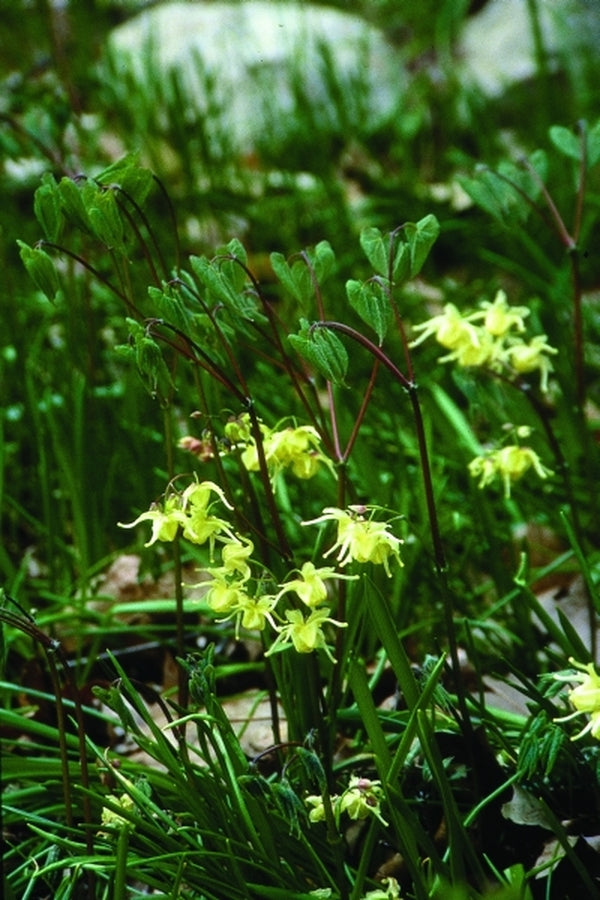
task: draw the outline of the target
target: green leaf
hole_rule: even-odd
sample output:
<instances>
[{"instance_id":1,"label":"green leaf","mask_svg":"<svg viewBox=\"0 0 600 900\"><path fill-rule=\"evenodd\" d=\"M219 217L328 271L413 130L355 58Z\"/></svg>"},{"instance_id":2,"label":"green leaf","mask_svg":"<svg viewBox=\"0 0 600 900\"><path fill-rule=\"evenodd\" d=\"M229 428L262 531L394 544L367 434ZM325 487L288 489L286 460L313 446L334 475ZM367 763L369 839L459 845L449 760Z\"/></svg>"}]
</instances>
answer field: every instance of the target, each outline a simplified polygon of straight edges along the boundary
<instances>
[{"instance_id":1,"label":"green leaf","mask_svg":"<svg viewBox=\"0 0 600 900\"><path fill-rule=\"evenodd\" d=\"M377 274L387 277L388 273L388 262L389 250L388 245L384 240L381 231L374 227L369 227L362 230L360 237L360 245L371 265Z\"/></svg>"},{"instance_id":2,"label":"green leaf","mask_svg":"<svg viewBox=\"0 0 600 900\"><path fill-rule=\"evenodd\" d=\"M212 262L205 257L199 257L191 256L190 263L196 276L215 300L223 304L227 309L236 313L244 319L253 321L264 318L257 305L257 301L253 296L238 289L232 279L238 278L237 273L228 278L228 272L222 269L219 260ZM238 267L232 264L237 271Z\"/></svg>"},{"instance_id":3,"label":"green leaf","mask_svg":"<svg viewBox=\"0 0 600 900\"><path fill-rule=\"evenodd\" d=\"M96 235L105 245L110 250L118 250L124 253L124 234L123 223L113 190L108 189L97 193L95 205L88 208L88 215L91 227Z\"/></svg>"},{"instance_id":4,"label":"green leaf","mask_svg":"<svg viewBox=\"0 0 600 900\"><path fill-rule=\"evenodd\" d=\"M429 254L440 232L440 226L436 217L432 214L429 214L416 223L409 223L404 229L410 249L410 257L411 261L410 270L410 278L414 278L419 273Z\"/></svg>"},{"instance_id":5,"label":"green leaf","mask_svg":"<svg viewBox=\"0 0 600 900\"><path fill-rule=\"evenodd\" d=\"M135 203L139 206L143 204L151 190L154 180L153 172L139 164L139 152L128 154L105 169L96 177L95 181L102 186L116 186Z\"/></svg>"},{"instance_id":6,"label":"green leaf","mask_svg":"<svg viewBox=\"0 0 600 900\"><path fill-rule=\"evenodd\" d=\"M569 129L563 126L556 125L549 128L549 136L551 141L554 145L562 154L575 160L579 160L581 156L581 139Z\"/></svg>"},{"instance_id":7,"label":"green leaf","mask_svg":"<svg viewBox=\"0 0 600 900\"><path fill-rule=\"evenodd\" d=\"M375 280L370 282L364 283L354 280L347 280L346 285L346 291L350 304L364 322L376 332L380 345L382 344L392 319L392 311L389 296L384 286Z\"/></svg>"},{"instance_id":8,"label":"green leaf","mask_svg":"<svg viewBox=\"0 0 600 900\"><path fill-rule=\"evenodd\" d=\"M130 337L136 366L144 384L151 395L155 396L159 393L166 394L168 388L173 386L172 378L163 358L160 348L155 340L149 336L144 326L132 319L127 317L126 321L130 329Z\"/></svg>"},{"instance_id":9,"label":"green leaf","mask_svg":"<svg viewBox=\"0 0 600 900\"><path fill-rule=\"evenodd\" d=\"M46 239L55 244L59 239L64 222L64 218L57 184L54 178L49 172L43 176L41 185L34 194L34 213L43 230Z\"/></svg>"},{"instance_id":10,"label":"green leaf","mask_svg":"<svg viewBox=\"0 0 600 900\"><path fill-rule=\"evenodd\" d=\"M181 298L173 288L164 284L162 289L151 286L148 287L148 295L156 311L157 317L161 318L182 331L189 332L191 321L191 317Z\"/></svg>"},{"instance_id":11,"label":"green leaf","mask_svg":"<svg viewBox=\"0 0 600 900\"><path fill-rule=\"evenodd\" d=\"M593 168L600 159L600 119L588 130L587 141L587 159L589 168Z\"/></svg>"},{"instance_id":12,"label":"green leaf","mask_svg":"<svg viewBox=\"0 0 600 900\"><path fill-rule=\"evenodd\" d=\"M307 321L302 318L300 334L289 336L289 342L299 354L309 361L324 377L336 384L344 384L345 377L348 369L348 354L340 339L331 330L323 328L316 328L312 330Z\"/></svg>"},{"instance_id":13,"label":"green leaf","mask_svg":"<svg viewBox=\"0 0 600 900\"><path fill-rule=\"evenodd\" d=\"M549 128L549 137L556 148L564 155L579 162L581 158L581 151L582 143L581 138L570 129L556 125ZM586 139L586 146L587 164L590 169L600 160L600 120L587 130Z\"/></svg>"},{"instance_id":14,"label":"green leaf","mask_svg":"<svg viewBox=\"0 0 600 900\"><path fill-rule=\"evenodd\" d=\"M547 160L547 154L542 150L536 150L527 161L538 177L536 178L529 168L523 165L517 165L511 162L501 162L498 167L499 174L514 186L512 190L512 199L507 201L524 221L530 213L530 207L519 195L519 191L534 200L538 197L541 191L541 183L546 180L548 167ZM507 184L508 189L511 190L511 185Z\"/></svg>"},{"instance_id":15,"label":"green leaf","mask_svg":"<svg viewBox=\"0 0 600 900\"><path fill-rule=\"evenodd\" d=\"M86 233L92 233L93 229L91 228L81 189L73 180L67 177L63 177L59 183L58 189L61 205L65 215L66 219L78 228Z\"/></svg>"},{"instance_id":16,"label":"green leaf","mask_svg":"<svg viewBox=\"0 0 600 900\"><path fill-rule=\"evenodd\" d=\"M50 302L54 302L59 289L59 279L53 261L49 255L40 248L33 248L17 239L21 259L29 275L36 287L44 293Z\"/></svg>"},{"instance_id":17,"label":"green leaf","mask_svg":"<svg viewBox=\"0 0 600 900\"><path fill-rule=\"evenodd\" d=\"M234 238L224 247L218 250L216 256L217 258L213 264L218 263L219 269L223 277L228 280L237 294L239 294L246 288L248 281L248 276L244 269L247 264L247 255L245 249L239 240Z\"/></svg>"},{"instance_id":18,"label":"green leaf","mask_svg":"<svg viewBox=\"0 0 600 900\"><path fill-rule=\"evenodd\" d=\"M314 295L314 287L309 269L304 261L297 260L290 266L283 254L274 251L270 256L271 265L277 278L286 290L301 304L302 308L306 308Z\"/></svg>"},{"instance_id":19,"label":"green leaf","mask_svg":"<svg viewBox=\"0 0 600 900\"><path fill-rule=\"evenodd\" d=\"M516 220L523 221L529 214L530 208L519 196L514 187L496 173L488 170L479 171L476 178L457 178L458 182L478 206L504 225L508 225ZM513 180L517 173L515 165L507 163L499 167L507 178ZM519 183L523 176L519 173Z\"/></svg>"},{"instance_id":20,"label":"green leaf","mask_svg":"<svg viewBox=\"0 0 600 900\"><path fill-rule=\"evenodd\" d=\"M393 264L392 275L394 282L399 283L407 281L411 276L411 252L410 245L403 240L398 240L395 251Z\"/></svg>"},{"instance_id":21,"label":"green leaf","mask_svg":"<svg viewBox=\"0 0 600 900\"><path fill-rule=\"evenodd\" d=\"M336 261L334 252L328 241L324 240L315 245L314 254L311 255L312 262L316 278L321 286L334 270Z\"/></svg>"}]
</instances>

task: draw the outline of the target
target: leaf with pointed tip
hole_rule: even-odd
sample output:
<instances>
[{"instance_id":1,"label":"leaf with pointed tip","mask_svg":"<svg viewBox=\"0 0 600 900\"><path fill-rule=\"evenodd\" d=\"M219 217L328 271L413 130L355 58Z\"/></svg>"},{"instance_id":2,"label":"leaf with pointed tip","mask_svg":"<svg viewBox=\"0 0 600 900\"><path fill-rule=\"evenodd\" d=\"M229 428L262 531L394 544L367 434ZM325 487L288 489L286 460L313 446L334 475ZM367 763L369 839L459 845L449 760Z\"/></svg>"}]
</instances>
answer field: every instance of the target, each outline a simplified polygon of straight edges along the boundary
<instances>
[{"instance_id":1,"label":"leaf with pointed tip","mask_svg":"<svg viewBox=\"0 0 600 900\"><path fill-rule=\"evenodd\" d=\"M33 248L17 239L21 259L29 275L37 288L43 292L50 301L53 303L59 290L58 276L52 258L38 246Z\"/></svg>"},{"instance_id":2,"label":"leaf with pointed tip","mask_svg":"<svg viewBox=\"0 0 600 900\"><path fill-rule=\"evenodd\" d=\"M93 206L88 207L88 215L90 224L95 234L109 250L116 250L125 253L123 222L113 190L108 189L98 192Z\"/></svg>"},{"instance_id":3,"label":"leaf with pointed tip","mask_svg":"<svg viewBox=\"0 0 600 900\"><path fill-rule=\"evenodd\" d=\"M170 324L182 331L189 334L191 326L192 318L189 312L186 308L179 295L172 287L163 285L162 290L153 286L148 286L148 295L156 311L157 318L163 319Z\"/></svg>"},{"instance_id":4,"label":"leaf with pointed tip","mask_svg":"<svg viewBox=\"0 0 600 900\"><path fill-rule=\"evenodd\" d=\"M310 270L304 261L296 260L291 266L280 252L272 252L270 256L271 265L276 276L286 290L305 308L309 305L314 293L314 287Z\"/></svg>"},{"instance_id":5,"label":"leaf with pointed tip","mask_svg":"<svg viewBox=\"0 0 600 900\"><path fill-rule=\"evenodd\" d=\"M315 245L314 251L310 256L317 281L321 286L334 270L336 261L334 252L328 241L324 240Z\"/></svg>"},{"instance_id":6,"label":"leaf with pointed tip","mask_svg":"<svg viewBox=\"0 0 600 900\"><path fill-rule=\"evenodd\" d=\"M439 222L433 214L428 214L416 223L409 223L405 226L404 230L410 249L410 278L414 278L420 271L428 256L440 232Z\"/></svg>"},{"instance_id":7,"label":"leaf with pointed tip","mask_svg":"<svg viewBox=\"0 0 600 900\"><path fill-rule=\"evenodd\" d=\"M364 322L372 328L377 335L380 345L382 344L392 319L392 312L389 297L385 287L376 281L364 283L354 280L347 280L346 285L346 291L350 304Z\"/></svg>"},{"instance_id":8,"label":"leaf with pointed tip","mask_svg":"<svg viewBox=\"0 0 600 900\"><path fill-rule=\"evenodd\" d=\"M360 245L371 265L377 274L387 277L388 273L388 257L389 249L387 244L384 240L381 231L374 227L368 227L363 229L360 235Z\"/></svg>"},{"instance_id":9,"label":"leaf with pointed tip","mask_svg":"<svg viewBox=\"0 0 600 900\"><path fill-rule=\"evenodd\" d=\"M49 172L42 177L42 183L34 193L34 213L44 232L45 238L52 243L58 243L64 222L64 217L57 184L54 178Z\"/></svg>"},{"instance_id":10,"label":"leaf with pointed tip","mask_svg":"<svg viewBox=\"0 0 600 900\"><path fill-rule=\"evenodd\" d=\"M91 234L93 230L90 225L88 214L82 195L82 191L79 187L71 178L63 177L59 183L58 189L61 205L67 220L85 233Z\"/></svg>"},{"instance_id":11,"label":"leaf with pointed tip","mask_svg":"<svg viewBox=\"0 0 600 900\"><path fill-rule=\"evenodd\" d=\"M255 297L242 290L238 290L235 283L221 267L222 261L217 260L212 262L205 257L191 256L190 263L195 274L199 280L216 301L221 302L229 312L236 313L238 318L250 321L264 320L264 316L259 309ZM231 320L233 324L239 324L236 320L236 316L232 316Z\"/></svg>"},{"instance_id":12,"label":"leaf with pointed tip","mask_svg":"<svg viewBox=\"0 0 600 900\"><path fill-rule=\"evenodd\" d=\"M216 256L218 260L219 269L222 274L232 285L238 293L242 292L248 283L248 276L244 268L247 264L247 255L245 249L239 240L234 238L224 247L218 250Z\"/></svg>"},{"instance_id":13,"label":"leaf with pointed tip","mask_svg":"<svg viewBox=\"0 0 600 900\"><path fill-rule=\"evenodd\" d=\"M348 367L348 354L340 339L331 330L323 328L312 328L306 320L302 319L300 323L301 327L299 334L289 335L288 339L293 348L310 363L327 379L343 386Z\"/></svg>"},{"instance_id":14,"label":"leaf with pointed tip","mask_svg":"<svg viewBox=\"0 0 600 900\"><path fill-rule=\"evenodd\" d=\"M556 125L549 128L549 137L556 148L564 155L580 162L582 151L582 139L570 129L563 126ZM600 120L586 132L586 151L588 167L593 167L600 158Z\"/></svg>"}]
</instances>

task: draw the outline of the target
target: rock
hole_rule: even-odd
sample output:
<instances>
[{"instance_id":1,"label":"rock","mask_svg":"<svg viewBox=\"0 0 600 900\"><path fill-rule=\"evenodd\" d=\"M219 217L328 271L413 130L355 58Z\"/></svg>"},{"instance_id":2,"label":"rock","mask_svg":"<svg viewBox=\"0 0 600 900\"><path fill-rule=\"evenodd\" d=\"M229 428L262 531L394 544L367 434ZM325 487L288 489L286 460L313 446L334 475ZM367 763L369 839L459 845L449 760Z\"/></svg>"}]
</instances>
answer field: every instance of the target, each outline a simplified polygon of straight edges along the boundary
<instances>
[{"instance_id":1,"label":"rock","mask_svg":"<svg viewBox=\"0 0 600 900\"><path fill-rule=\"evenodd\" d=\"M466 19L458 43L461 81L474 87L489 97L499 96L509 86L532 77L537 72L537 66L533 29L528 4L525 0L490 0L477 15ZM597 54L600 37L600 4L595 0L562 0L558 2L538 2L539 24L544 48L551 70L572 65L583 49L594 49Z\"/></svg>"},{"instance_id":2,"label":"rock","mask_svg":"<svg viewBox=\"0 0 600 900\"><path fill-rule=\"evenodd\" d=\"M390 46L381 32L354 15L326 7L262 0L241 3L227 2L198 3L170 2L144 11L114 30L108 42L109 80L132 73L152 91L158 81L167 94L172 73L178 73L189 107L181 111L185 121L202 116L215 140L224 134L235 148L248 153L267 132L275 139L284 133L298 103L310 103L314 117L335 128L373 130L394 114L402 100L407 81L399 52ZM337 85L342 87L343 105L336 101ZM302 94L298 101L297 86Z\"/></svg>"}]
</instances>

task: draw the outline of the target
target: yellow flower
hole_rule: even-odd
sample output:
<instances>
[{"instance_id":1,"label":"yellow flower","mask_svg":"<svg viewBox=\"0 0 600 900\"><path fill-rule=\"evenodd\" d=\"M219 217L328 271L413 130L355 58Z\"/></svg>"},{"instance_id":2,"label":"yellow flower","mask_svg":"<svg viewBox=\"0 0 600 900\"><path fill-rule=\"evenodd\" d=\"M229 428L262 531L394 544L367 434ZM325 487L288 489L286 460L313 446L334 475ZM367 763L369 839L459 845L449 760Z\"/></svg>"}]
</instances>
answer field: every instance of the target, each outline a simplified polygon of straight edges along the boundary
<instances>
[{"instance_id":1,"label":"yellow flower","mask_svg":"<svg viewBox=\"0 0 600 900\"><path fill-rule=\"evenodd\" d=\"M477 342L467 341L460 343L448 354L440 358L440 362L448 362L455 361L463 367L469 367L486 366L493 371L501 369L501 347L498 341L494 340L492 336L485 331L481 330Z\"/></svg>"},{"instance_id":2,"label":"yellow flower","mask_svg":"<svg viewBox=\"0 0 600 900\"><path fill-rule=\"evenodd\" d=\"M116 826L120 827L129 824L128 820L116 812L109 808L103 806L101 814L101 822L103 826ZM117 805L125 811L131 811L135 805L133 798L129 794L124 794L120 797L113 794L108 794L106 799Z\"/></svg>"},{"instance_id":3,"label":"yellow flower","mask_svg":"<svg viewBox=\"0 0 600 900\"><path fill-rule=\"evenodd\" d=\"M263 449L269 473L273 478L278 472L289 468L295 476L301 479L308 479L314 476L321 464L329 462L320 450L320 434L311 426L306 425L270 431L264 428ZM254 441L250 438L241 455L242 463L248 471L259 471L258 450Z\"/></svg>"},{"instance_id":4,"label":"yellow flower","mask_svg":"<svg viewBox=\"0 0 600 900\"><path fill-rule=\"evenodd\" d=\"M175 494L166 499L162 508L155 504L147 511L143 513L130 523L117 523L120 528L131 528L145 521L150 521L152 525L151 537L143 546L148 547L158 541L169 542L174 540L180 527L185 527L188 519L181 507L180 498Z\"/></svg>"},{"instance_id":5,"label":"yellow flower","mask_svg":"<svg viewBox=\"0 0 600 900\"><path fill-rule=\"evenodd\" d=\"M337 561L342 567L353 561L361 563L370 562L383 565L386 574L390 577L389 559L393 556L401 567L403 565L398 548L404 542L389 532L389 524L365 518L362 514L368 507L351 507L347 510L332 507L324 508L323 516L301 523L304 525L315 524L331 520L337 522L337 537L335 543L324 555L326 557L338 550Z\"/></svg>"},{"instance_id":6,"label":"yellow flower","mask_svg":"<svg viewBox=\"0 0 600 900\"><path fill-rule=\"evenodd\" d=\"M276 627L271 615L276 603L276 598L271 595L263 595L257 598L253 598L246 595L241 602L237 611L236 638L237 639L240 626L248 630L254 630L261 631L265 628L267 621L274 627Z\"/></svg>"},{"instance_id":7,"label":"yellow flower","mask_svg":"<svg viewBox=\"0 0 600 900\"><path fill-rule=\"evenodd\" d=\"M223 533L235 540L235 536L226 522L209 514L211 496L214 492L228 509L233 509L221 488L211 481L190 483L181 496L175 493L167 497L162 506L154 505L130 524L118 523L119 527L130 528L144 521L150 521L152 525L151 539L145 544L146 548L157 541L173 541L181 527L183 536L194 543L202 544L210 540L212 556L216 536Z\"/></svg>"},{"instance_id":8,"label":"yellow flower","mask_svg":"<svg viewBox=\"0 0 600 900\"><path fill-rule=\"evenodd\" d=\"M521 341L508 347L505 352L510 365L518 374L525 374L538 370L540 374L540 390L545 393L548 389L548 377L553 368L551 361L546 354L556 354L558 351L547 343L547 336L542 334L532 338L528 344Z\"/></svg>"},{"instance_id":9,"label":"yellow flower","mask_svg":"<svg viewBox=\"0 0 600 900\"><path fill-rule=\"evenodd\" d=\"M309 811L308 817L310 822L314 823L325 820L325 811L323 799L320 795L308 795L304 801L307 806L312 807Z\"/></svg>"},{"instance_id":10,"label":"yellow flower","mask_svg":"<svg viewBox=\"0 0 600 900\"><path fill-rule=\"evenodd\" d=\"M516 445L509 445L499 449L493 450L473 459L468 466L471 476L480 479L478 487L482 489L498 477L503 481L505 498L510 498L512 483L522 478L524 474L532 468L540 478L545 479L553 472L542 464L537 453L529 447L523 447Z\"/></svg>"},{"instance_id":11,"label":"yellow flower","mask_svg":"<svg viewBox=\"0 0 600 900\"><path fill-rule=\"evenodd\" d=\"M316 568L312 562L305 562L299 571L299 577L285 583L277 595L278 599L284 594L291 591L295 592L301 601L310 608L318 606L327 600L327 588L325 581L332 578L350 580L355 580L359 576L346 576L336 572L335 568L327 567Z\"/></svg>"},{"instance_id":12,"label":"yellow flower","mask_svg":"<svg viewBox=\"0 0 600 900\"><path fill-rule=\"evenodd\" d=\"M388 825L381 815L381 803L382 791L381 782L352 776L348 787L340 797L338 803L339 812L346 812L352 820L366 819L370 815L375 815L384 825Z\"/></svg>"},{"instance_id":13,"label":"yellow flower","mask_svg":"<svg viewBox=\"0 0 600 900\"><path fill-rule=\"evenodd\" d=\"M241 607L247 595L245 591L243 581L237 581L229 582L222 576L217 575L210 583L209 589L206 595L206 601L214 613L220 615L234 611Z\"/></svg>"},{"instance_id":14,"label":"yellow flower","mask_svg":"<svg viewBox=\"0 0 600 900\"><path fill-rule=\"evenodd\" d=\"M460 346L469 345L478 346L480 342L479 330L468 321L468 317L464 317L454 304L449 303L444 306L442 314L435 316L423 323L413 326L413 330L423 332L418 338L411 342L410 346L415 347L431 336L435 336L437 341L444 347L453 350Z\"/></svg>"},{"instance_id":15,"label":"yellow flower","mask_svg":"<svg viewBox=\"0 0 600 900\"><path fill-rule=\"evenodd\" d=\"M222 567L225 573L239 573L243 580L247 580L250 576L251 572L248 561L254 551L254 545L251 540L237 536L235 540L230 540L224 544L221 550L222 560Z\"/></svg>"},{"instance_id":16,"label":"yellow flower","mask_svg":"<svg viewBox=\"0 0 600 900\"><path fill-rule=\"evenodd\" d=\"M523 319L531 313L527 307L512 307L508 304L506 293L499 289L493 302L483 301L480 305L481 311L474 313L469 317L471 321L483 319L483 328L491 335L495 337L503 337L514 327L518 332L522 332L526 329Z\"/></svg>"},{"instance_id":17,"label":"yellow flower","mask_svg":"<svg viewBox=\"0 0 600 900\"><path fill-rule=\"evenodd\" d=\"M383 796L381 782L355 776L351 776L348 786L341 795L332 795L330 799L338 826L342 813L346 813L352 820L361 820L373 815L384 825L388 824L381 815L381 800ZM311 808L309 812L309 821L318 822L325 819L325 810L323 798L318 795L310 795L305 798L305 804Z\"/></svg>"},{"instance_id":18,"label":"yellow flower","mask_svg":"<svg viewBox=\"0 0 600 900\"><path fill-rule=\"evenodd\" d=\"M182 535L191 542L200 545L209 542L211 559L214 552L215 541L218 536L223 535L232 540L236 540L236 536L227 522L211 514L211 494L216 494L220 501L229 509L233 509L224 492L218 485L211 481L194 482L185 489L182 496L182 505L187 515Z\"/></svg>"},{"instance_id":19,"label":"yellow flower","mask_svg":"<svg viewBox=\"0 0 600 900\"><path fill-rule=\"evenodd\" d=\"M329 623L341 627L347 627L347 623L337 621L329 617L329 611L326 607L313 610L306 619L300 610L286 610L287 624L275 626L278 634L274 642L264 656L270 656L275 652L285 649L286 644L290 644L300 653L307 653L323 648L333 663L335 660L327 644L323 630L324 624Z\"/></svg>"},{"instance_id":20,"label":"yellow flower","mask_svg":"<svg viewBox=\"0 0 600 900\"><path fill-rule=\"evenodd\" d=\"M590 718L586 726L570 739L577 740L589 732L596 739L600 739L600 678L593 663L581 664L570 658L569 662L580 672L565 674L559 674L555 676L560 681L579 682L569 693L569 700L576 710L572 714L553 720L557 722L568 721L582 714L588 714Z\"/></svg>"},{"instance_id":21,"label":"yellow flower","mask_svg":"<svg viewBox=\"0 0 600 900\"><path fill-rule=\"evenodd\" d=\"M375 889L367 892L364 896L363 900L401 900L400 887L396 879L390 876L381 879L382 888Z\"/></svg>"}]
</instances>

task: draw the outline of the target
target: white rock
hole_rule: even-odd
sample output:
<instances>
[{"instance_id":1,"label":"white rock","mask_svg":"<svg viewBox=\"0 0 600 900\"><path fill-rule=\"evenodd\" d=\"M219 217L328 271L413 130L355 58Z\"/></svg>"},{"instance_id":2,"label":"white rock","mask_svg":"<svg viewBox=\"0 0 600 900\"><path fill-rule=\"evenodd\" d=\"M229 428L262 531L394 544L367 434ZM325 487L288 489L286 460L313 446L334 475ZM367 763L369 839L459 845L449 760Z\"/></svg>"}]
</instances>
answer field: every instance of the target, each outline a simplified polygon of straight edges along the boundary
<instances>
[{"instance_id":1,"label":"white rock","mask_svg":"<svg viewBox=\"0 0 600 900\"><path fill-rule=\"evenodd\" d=\"M230 139L242 149L250 147L266 127L273 127L274 120L284 127L285 119L294 109L294 77L299 75L316 113L334 125L335 110L323 76L323 60L330 57L337 80L357 85L349 96L357 102L346 111L352 126L374 128L399 107L407 83L399 52L388 44L381 32L354 15L330 8L273 0L249 0L243 3L216 2L204 3L169 2L144 11L113 31L108 46L118 71L133 70L142 79L148 80L148 49L153 57L152 78L166 81L171 70L179 73L194 112L208 115L214 127L224 129ZM211 91L206 90L206 78L211 80Z\"/></svg>"},{"instance_id":2,"label":"white rock","mask_svg":"<svg viewBox=\"0 0 600 900\"><path fill-rule=\"evenodd\" d=\"M479 13L465 21L458 44L461 80L477 88L490 97L499 96L509 85L531 78L537 70L533 31L527 0L491 0ZM558 63L569 64L569 55L579 52L583 46L592 47L600 39L600 0L541 0L537 4L543 45L553 69Z\"/></svg>"}]
</instances>

